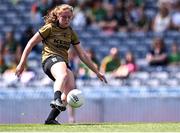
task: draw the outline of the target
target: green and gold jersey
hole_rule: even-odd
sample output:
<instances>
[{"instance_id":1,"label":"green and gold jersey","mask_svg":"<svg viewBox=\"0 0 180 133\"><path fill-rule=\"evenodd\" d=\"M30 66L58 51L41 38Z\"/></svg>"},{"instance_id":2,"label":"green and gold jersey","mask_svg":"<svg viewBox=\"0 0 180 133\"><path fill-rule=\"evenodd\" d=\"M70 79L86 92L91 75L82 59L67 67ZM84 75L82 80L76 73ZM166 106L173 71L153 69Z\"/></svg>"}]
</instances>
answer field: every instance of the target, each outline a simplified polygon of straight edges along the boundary
<instances>
[{"instance_id":1,"label":"green and gold jersey","mask_svg":"<svg viewBox=\"0 0 180 133\"><path fill-rule=\"evenodd\" d=\"M54 24L50 23L45 25L41 28L39 29L39 33L43 39L42 43L43 43L42 59L42 63L43 62L49 57L53 55L57 55L62 57L65 61L67 64L68 62L68 49L69 49L71 44L74 45L78 44L79 42L79 40L77 34L73 31L71 27L63 28L60 27L56 24Z\"/></svg>"}]
</instances>

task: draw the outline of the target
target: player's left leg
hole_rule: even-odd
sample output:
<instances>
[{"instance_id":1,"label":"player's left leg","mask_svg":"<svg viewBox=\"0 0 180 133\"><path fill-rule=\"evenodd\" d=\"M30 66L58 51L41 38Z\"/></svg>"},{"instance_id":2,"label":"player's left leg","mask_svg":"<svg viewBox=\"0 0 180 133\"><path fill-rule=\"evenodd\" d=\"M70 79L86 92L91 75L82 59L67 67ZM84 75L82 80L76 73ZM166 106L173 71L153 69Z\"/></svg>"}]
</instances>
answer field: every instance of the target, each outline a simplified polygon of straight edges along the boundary
<instances>
[{"instance_id":1,"label":"player's left leg","mask_svg":"<svg viewBox=\"0 0 180 133\"><path fill-rule=\"evenodd\" d=\"M66 77L68 77L65 84L62 95L61 94L61 99L64 105L68 105L67 104L66 98L68 93L73 89L75 89L75 79L73 73L70 69L67 69L67 72L68 76Z\"/></svg>"},{"instance_id":2,"label":"player's left leg","mask_svg":"<svg viewBox=\"0 0 180 133\"><path fill-rule=\"evenodd\" d=\"M71 123L75 123L75 109L69 105L68 105L67 109L68 113L68 122Z\"/></svg>"},{"instance_id":3,"label":"player's left leg","mask_svg":"<svg viewBox=\"0 0 180 133\"><path fill-rule=\"evenodd\" d=\"M72 71L71 72L68 68L68 79L66 84L65 85L64 91L61 97L62 100L65 105L67 104L66 99L68 93L73 89L75 89L75 85L76 87L75 83L75 79L73 74ZM75 121L75 111L71 106L67 106L68 112L67 111L68 115L68 120L70 123L74 123Z\"/></svg>"}]
</instances>

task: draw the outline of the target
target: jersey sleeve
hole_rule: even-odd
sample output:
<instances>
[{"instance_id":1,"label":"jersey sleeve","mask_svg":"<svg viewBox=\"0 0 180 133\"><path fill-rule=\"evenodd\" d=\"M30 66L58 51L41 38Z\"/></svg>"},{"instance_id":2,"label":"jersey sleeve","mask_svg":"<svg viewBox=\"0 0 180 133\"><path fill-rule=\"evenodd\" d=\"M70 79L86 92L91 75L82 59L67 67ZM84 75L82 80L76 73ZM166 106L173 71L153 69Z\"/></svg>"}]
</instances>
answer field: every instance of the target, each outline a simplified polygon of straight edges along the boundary
<instances>
[{"instance_id":1,"label":"jersey sleeve","mask_svg":"<svg viewBox=\"0 0 180 133\"><path fill-rule=\"evenodd\" d=\"M52 24L48 24L46 25L45 25L39 29L39 33L43 39L46 39L49 35L51 31L52 26L50 25Z\"/></svg>"},{"instance_id":2,"label":"jersey sleeve","mask_svg":"<svg viewBox=\"0 0 180 133\"><path fill-rule=\"evenodd\" d=\"M80 43L77 33L74 31L72 31L72 40L71 41L72 45L75 45Z\"/></svg>"}]
</instances>

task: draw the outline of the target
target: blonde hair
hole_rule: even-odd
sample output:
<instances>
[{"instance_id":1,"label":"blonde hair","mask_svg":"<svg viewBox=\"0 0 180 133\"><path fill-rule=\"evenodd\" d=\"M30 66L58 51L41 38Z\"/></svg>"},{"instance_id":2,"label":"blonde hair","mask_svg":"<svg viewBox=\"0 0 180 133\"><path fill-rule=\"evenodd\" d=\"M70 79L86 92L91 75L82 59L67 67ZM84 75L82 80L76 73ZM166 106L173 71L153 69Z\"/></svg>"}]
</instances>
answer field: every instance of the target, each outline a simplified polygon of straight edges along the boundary
<instances>
[{"instance_id":1,"label":"blonde hair","mask_svg":"<svg viewBox=\"0 0 180 133\"><path fill-rule=\"evenodd\" d=\"M48 13L44 18L45 24L52 23L58 22L57 21L58 15L63 12L63 11L68 10L73 13L73 7L67 4L63 4L59 6L57 6L48 12Z\"/></svg>"}]
</instances>

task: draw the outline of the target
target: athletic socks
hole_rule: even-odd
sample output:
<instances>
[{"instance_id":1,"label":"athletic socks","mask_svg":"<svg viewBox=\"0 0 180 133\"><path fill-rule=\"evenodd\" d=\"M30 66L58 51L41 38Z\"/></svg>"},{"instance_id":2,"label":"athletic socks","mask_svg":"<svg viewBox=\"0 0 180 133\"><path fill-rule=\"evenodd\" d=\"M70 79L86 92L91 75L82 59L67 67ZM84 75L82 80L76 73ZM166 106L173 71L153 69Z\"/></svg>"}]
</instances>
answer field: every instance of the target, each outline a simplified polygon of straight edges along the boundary
<instances>
[{"instance_id":1,"label":"athletic socks","mask_svg":"<svg viewBox=\"0 0 180 133\"><path fill-rule=\"evenodd\" d=\"M60 113L60 111L56 108L52 108L51 112L50 112L48 117L46 121L55 120L55 119Z\"/></svg>"},{"instance_id":2,"label":"athletic socks","mask_svg":"<svg viewBox=\"0 0 180 133\"><path fill-rule=\"evenodd\" d=\"M56 91L54 94L54 100L59 99L61 99L62 92L60 91Z\"/></svg>"},{"instance_id":3,"label":"athletic socks","mask_svg":"<svg viewBox=\"0 0 180 133\"><path fill-rule=\"evenodd\" d=\"M49 121L57 119L56 118L60 113L60 111L56 108L52 108L51 112L50 112L48 117L46 121ZM61 93L62 95L61 91L56 91L54 94L54 100L59 99L61 99Z\"/></svg>"}]
</instances>

